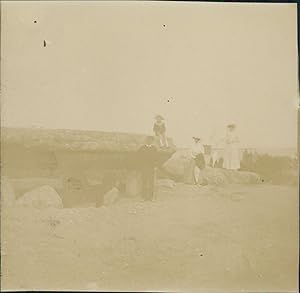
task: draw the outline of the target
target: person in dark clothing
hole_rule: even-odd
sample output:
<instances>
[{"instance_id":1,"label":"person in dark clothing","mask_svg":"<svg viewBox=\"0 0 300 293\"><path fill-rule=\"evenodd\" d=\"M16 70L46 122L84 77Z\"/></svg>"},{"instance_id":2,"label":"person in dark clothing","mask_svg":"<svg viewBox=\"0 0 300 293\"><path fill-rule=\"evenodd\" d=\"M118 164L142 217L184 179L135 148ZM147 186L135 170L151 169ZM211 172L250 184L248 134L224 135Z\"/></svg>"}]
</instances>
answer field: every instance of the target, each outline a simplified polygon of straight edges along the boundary
<instances>
[{"instance_id":1,"label":"person in dark clothing","mask_svg":"<svg viewBox=\"0 0 300 293\"><path fill-rule=\"evenodd\" d=\"M157 162L157 150L155 146L153 146L153 141L154 141L153 137L149 136L150 137L147 137L145 145L141 146L138 152L139 152L139 166L142 173L142 190L143 194L142 195L145 200L153 200L154 192L155 169Z\"/></svg>"},{"instance_id":2,"label":"person in dark clothing","mask_svg":"<svg viewBox=\"0 0 300 293\"><path fill-rule=\"evenodd\" d=\"M155 122L153 126L153 130L156 137L157 136L159 138L160 146L163 147L168 147L168 141L166 135L166 127L164 122L164 118L160 115L157 115L155 118L156 121Z\"/></svg>"}]
</instances>

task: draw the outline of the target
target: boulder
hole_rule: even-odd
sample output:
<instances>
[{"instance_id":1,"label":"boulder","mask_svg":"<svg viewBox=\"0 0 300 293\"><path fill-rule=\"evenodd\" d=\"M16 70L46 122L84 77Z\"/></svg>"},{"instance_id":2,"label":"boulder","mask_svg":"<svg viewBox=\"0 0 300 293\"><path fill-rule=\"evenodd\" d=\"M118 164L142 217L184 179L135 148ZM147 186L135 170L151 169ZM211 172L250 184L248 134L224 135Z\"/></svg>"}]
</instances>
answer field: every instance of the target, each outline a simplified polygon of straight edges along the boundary
<instances>
[{"instance_id":1,"label":"boulder","mask_svg":"<svg viewBox=\"0 0 300 293\"><path fill-rule=\"evenodd\" d=\"M156 182L156 186L165 188L169 188L171 189L175 187L175 182L173 180L169 179L158 179Z\"/></svg>"},{"instance_id":2,"label":"boulder","mask_svg":"<svg viewBox=\"0 0 300 293\"><path fill-rule=\"evenodd\" d=\"M104 195L103 204L103 205L108 206L113 204L117 202L120 198L119 190L118 189L114 187L115 188L113 188Z\"/></svg>"},{"instance_id":3,"label":"boulder","mask_svg":"<svg viewBox=\"0 0 300 293\"><path fill-rule=\"evenodd\" d=\"M163 164L162 168L169 176L171 178L178 181L183 181L185 176L185 171L189 163L189 159L186 155L185 153L179 151L175 153L174 153L170 159Z\"/></svg>"},{"instance_id":4,"label":"boulder","mask_svg":"<svg viewBox=\"0 0 300 293\"><path fill-rule=\"evenodd\" d=\"M53 207L51 208L62 208L63 204L61 199L59 195L54 188L50 187L52 186L45 185L32 190L27 192L22 196L18 199L17 204L21 206L38 208L40 209Z\"/></svg>"},{"instance_id":5,"label":"boulder","mask_svg":"<svg viewBox=\"0 0 300 293\"><path fill-rule=\"evenodd\" d=\"M13 186L15 191L16 197L17 198L27 192L41 186L47 185L52 187L56 189L62 189L63 185L62 179L58 178L38 177L33 177L31 178L15 178L10 180Z\"/></svg>"},{"instance_id":6,"label":"boulder","mask_svg":"<svg viewBox=\"0 0 300 293\"><path fill-rule=\"evenodd\" d=\"M226 169L216 168L206 167L203 171L203 176L209 184L215 185L234 184L251 184L260 183L261 181L260 177L256 173L243 171L228 170Z\"/></svg>"},{"instance_id":7,"label":"boulder","mask_svg":"<svg viewBox=\"0 0 300 293\"><path fill-rule=\"evenodd\" d=\"M237 173L238 181L239 183L243 183L254 184L259 183L261 182L261 178L257 173L245 171L239 171L235 173Z\"/></svg>"},{"instance_id":8,"label":"boulder","mask_svg":"<svg viewBox=\"0 0 300 293\"><path fill-rule=\"evenodd\" d=\"M207 166L202 172L202 177L200 181L203 181L211 185L221 185L234 183L241 184L252 184L261 182L260 176L253 172L239 171L228 170L220 168L214 168ZM193 184L193 167L194 165L191 160L187 151L186 150L182 150L177 152L163 165L163 169L169 174L169 178L188 184Z\"/></svg>"},{"instance_id":9,"label":"boulder","mask_svg":"<svg viewBox=\"0 0 300 293\"><path fill-rule=\"evenodd\" d=\"M1 205L3 204L4 207L13 206L15 203L15 194L14 189L10 181L7 177L1 177Z\"/></svg>"},{"instance_id":10,"label":"boulder","mask_svg":"<svg viewBox=\"0 0 300 293\"><path fill-rule=\"evenodd\" d=\"M203 179L210 185L216 185L216 186L228 184L229 182L228 177L224 171L223 169L206 167L202 172Z\"/></svg>"}]
</instances>

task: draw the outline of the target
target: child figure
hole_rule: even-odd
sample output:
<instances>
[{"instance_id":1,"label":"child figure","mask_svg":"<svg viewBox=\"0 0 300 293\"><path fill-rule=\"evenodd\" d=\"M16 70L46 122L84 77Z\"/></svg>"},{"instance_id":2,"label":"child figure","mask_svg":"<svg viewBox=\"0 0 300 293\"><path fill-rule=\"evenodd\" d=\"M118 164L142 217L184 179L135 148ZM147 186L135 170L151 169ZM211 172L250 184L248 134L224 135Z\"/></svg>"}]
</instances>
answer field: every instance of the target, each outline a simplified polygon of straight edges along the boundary
<instances>
[{"instance_id":1,"label":"child figure","mask_svg":"<svg viewBox=\"0 0 300 293\"><path fill-rule=\"evenodd\" d=\"M154 130L155 136L157 136L159 139L161 148L162 147L168 147L168 143L166 135L166 127L164 122L164 118L160 115L157 115L155 118L156 121L155 122L153 128L153 132Z\"/></svg>"}]
</instances>

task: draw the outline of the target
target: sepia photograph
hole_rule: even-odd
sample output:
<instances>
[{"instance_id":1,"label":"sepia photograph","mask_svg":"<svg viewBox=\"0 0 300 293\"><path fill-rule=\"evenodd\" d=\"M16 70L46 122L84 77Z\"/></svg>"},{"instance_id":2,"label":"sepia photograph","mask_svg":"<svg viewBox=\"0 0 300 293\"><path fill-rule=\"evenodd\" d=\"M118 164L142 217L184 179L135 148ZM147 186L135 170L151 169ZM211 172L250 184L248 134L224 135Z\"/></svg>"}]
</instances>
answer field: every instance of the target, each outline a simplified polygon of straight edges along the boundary
<instances>
[{"instance_id":1,"label":"sepia photograph","mask_svg":"<svg viewBox=\"0 0 300 293\"><path fill-rule=\"evenodd\" d=\"M184 1L1 1L1 291L91 291L236 293L243 292L298 292L299 232L299 204L298 117L299 95L297 30L297 3L252 3Z\"/></svg>"}]
</instances>

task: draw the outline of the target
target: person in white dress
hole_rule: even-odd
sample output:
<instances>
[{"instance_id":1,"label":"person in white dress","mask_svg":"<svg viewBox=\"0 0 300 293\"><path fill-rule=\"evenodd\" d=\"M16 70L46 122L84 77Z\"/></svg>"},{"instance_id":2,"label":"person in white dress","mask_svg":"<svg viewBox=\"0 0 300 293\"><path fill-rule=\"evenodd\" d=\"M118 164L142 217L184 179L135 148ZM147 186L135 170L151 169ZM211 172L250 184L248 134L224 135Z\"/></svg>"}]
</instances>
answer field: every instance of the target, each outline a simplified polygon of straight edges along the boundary
<instances>
[{"instance_id":1,"label":"person in white dress","mask_svg":"<svg viewBox=\"0 0 300 293\"><path fill-rule=\"evenodd\" d=\"M205 167L205 161L204 154L205 152L204 147L201 142L201 139L198 137L193 137L194 143L191 148L191 158L192 158L194 163L193 166L194 166L193 170L194 180L195 184L198 184L200 180L199 180L201 176L201 169L202 171Z\"/></svg>"},{"instance_id":2,"label":"person in white dress","mask_svg":"<svg viewBox=\"0 0 300 293\"><path fill-rule=\"evenodd\" d=\"M236 133L236 125L234 124L229 124L227 127L227 131L225 139L224 158L223 164L223 168L231 170L236 170L240 169L240 158L239 143L239 139Z\"/></svg>"}]
</instances>

